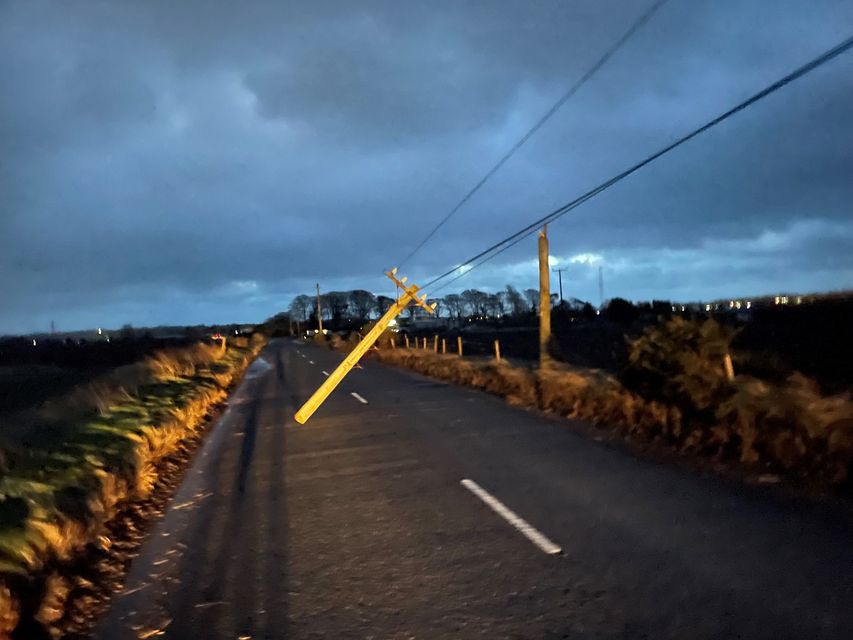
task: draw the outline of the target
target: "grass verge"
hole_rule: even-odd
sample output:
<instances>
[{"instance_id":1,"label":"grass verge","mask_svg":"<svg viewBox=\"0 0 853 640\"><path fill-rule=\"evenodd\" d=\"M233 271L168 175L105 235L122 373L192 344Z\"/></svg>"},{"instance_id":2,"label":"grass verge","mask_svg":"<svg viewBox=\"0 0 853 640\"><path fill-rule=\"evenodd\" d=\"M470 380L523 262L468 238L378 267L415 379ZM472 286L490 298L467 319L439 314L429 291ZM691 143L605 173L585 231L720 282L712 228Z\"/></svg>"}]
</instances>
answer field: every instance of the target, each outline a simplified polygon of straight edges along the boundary
<instances>
[{"instance_id":1,"label":"grass verge","mask_svg":"<svg viewBox=\"0 0 853 640\"><path fill-rule=\"evenodd\" d=\"M265 343L259 335L251 341L237 338L224 351L216 346L199 344L192 347L159 352L135 366L130 376L127 369L79 389L40 411L43 422L15 441L4 442L0 487L0 638L11 637L20 621L48 628L61 614L67 590L49 569L54 565L70 562L89 545L99 544L104 527L122 502L147 497L157 478L157 464L197 431L212 408L227 397L227 388L243 371Z\"/></svg>"}]
</instances>

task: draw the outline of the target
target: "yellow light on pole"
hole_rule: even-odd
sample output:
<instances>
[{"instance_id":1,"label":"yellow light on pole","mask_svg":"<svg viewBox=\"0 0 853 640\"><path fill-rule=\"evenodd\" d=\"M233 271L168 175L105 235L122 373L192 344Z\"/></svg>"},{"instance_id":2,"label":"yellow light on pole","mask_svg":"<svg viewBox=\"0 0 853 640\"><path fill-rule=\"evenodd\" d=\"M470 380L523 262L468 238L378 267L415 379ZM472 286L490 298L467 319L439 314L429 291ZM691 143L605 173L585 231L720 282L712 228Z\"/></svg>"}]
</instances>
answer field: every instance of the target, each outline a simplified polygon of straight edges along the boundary
<instances>
[{"instance_id":1,"label":"yellow light on pole","mask_svg":"<svg viewBox=\"0 0 853 640\"><path fill-rule=\"evenodd\" d=\"M373 327L294 415L294 419L300 424L304 424L327 398L351 369L357 364L360 359L373 345L394 318L398 315L413 301L431 314L437 305L426 305L426 294L418 299L417 294L420 288L415 285L405 286L407 278L397 279L396 274L398 269L395 268L385 274L403 290L403 294L376 323Z\"/></svg>"}]
</instances>

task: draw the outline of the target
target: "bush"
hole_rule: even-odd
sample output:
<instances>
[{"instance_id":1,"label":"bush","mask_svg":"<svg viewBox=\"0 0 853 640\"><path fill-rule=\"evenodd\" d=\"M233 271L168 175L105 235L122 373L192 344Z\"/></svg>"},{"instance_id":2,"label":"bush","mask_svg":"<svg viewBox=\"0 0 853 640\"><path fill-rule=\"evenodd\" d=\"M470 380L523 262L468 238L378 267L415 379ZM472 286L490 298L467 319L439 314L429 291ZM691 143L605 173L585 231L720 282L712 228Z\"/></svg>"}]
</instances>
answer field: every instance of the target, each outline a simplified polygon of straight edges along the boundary
<instances>
[{"instance_id":1,"label":"bush","mask_svg":"<svg viewBox=\"0 0 853 640\"><path fill-rule=\"evenodd\" d=\"M649 328L638 338L629 342L628 362L621 372L621 380L626 387L649 399L674 404L691 420L711 422L714 416L714 409L733 392L726 375L723 360L728 353L735 332L711 319L699 322L676 316L658 325Z\"/></svg>"}]
</instances>

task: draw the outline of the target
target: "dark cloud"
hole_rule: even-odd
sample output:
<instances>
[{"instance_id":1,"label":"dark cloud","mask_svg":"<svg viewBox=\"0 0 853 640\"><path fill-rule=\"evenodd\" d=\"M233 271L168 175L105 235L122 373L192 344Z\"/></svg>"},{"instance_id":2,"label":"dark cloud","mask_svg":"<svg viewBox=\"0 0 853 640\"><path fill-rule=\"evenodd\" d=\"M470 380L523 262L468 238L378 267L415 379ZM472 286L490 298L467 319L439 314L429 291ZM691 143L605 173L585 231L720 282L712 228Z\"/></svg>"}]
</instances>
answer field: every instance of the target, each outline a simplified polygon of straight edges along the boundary
<instances>
[{"instance_id":1,"label":"dark cloud","mask_svg":"<svg viewBox=\"0 0 853 640\"><path fill-rule=\"evenodd\" d=\"M0 4L0 295L4 301L0 332L44 329L53 318L60 327L261 319L286 306L290 297L321 281L326 288L387 288L380 271L407 253L491 165L648 5L640 0L507 2L366 3L84 2L69 4L19 0ZM573 266L568 285L576 295L596 300L598 266L606 273L609 295L689 299L776 291L838 288L851 285L853 166L848 142L853 136L853 56L846 55L632 177L552 226L552 254ZM753 2L672 0L432 241L407 270L418 279L437 273L593 186L841 40L853 26L853 3L841 0ZM453 286L534 285L533 243L529 240Z\"/></svg>"}]
</instances>

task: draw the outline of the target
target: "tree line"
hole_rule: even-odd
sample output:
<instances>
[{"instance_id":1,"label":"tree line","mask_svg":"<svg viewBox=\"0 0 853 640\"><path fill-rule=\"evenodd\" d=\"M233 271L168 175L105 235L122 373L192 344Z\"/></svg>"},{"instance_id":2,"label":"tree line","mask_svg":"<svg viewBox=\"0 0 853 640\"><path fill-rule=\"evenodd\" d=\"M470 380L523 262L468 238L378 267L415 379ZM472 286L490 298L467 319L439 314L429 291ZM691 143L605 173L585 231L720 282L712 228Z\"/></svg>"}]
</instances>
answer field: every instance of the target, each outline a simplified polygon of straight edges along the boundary
<instances>
[{"instance_id":1,"label":"tree line","mask_svg":"<svg viewBox=\"0 0 853 640\"><path fill-rule=\"evenodd\" d=\"M505 316L517 316L534 315L538 312L539 292L535 289L519 290L508 284L504 290L494 293L471 289L427 300L429 304L436 303L436 315L440 317L461 319L466 317L477 316L493 318ZM387 296L374 294L365 290L358 289L349 291L333 291L321 295L319 302L323 320L335 323L344 321L363 322L380 316L385 313L395 300ZM317 296L301 294L293 299L289 308L290 318L294 321L316 320L317 308ZM413 305L406 310L410 317L419 313L419 309Z\"/></svg>"}]
</instances>

